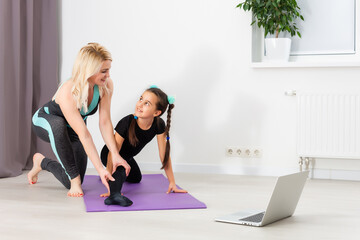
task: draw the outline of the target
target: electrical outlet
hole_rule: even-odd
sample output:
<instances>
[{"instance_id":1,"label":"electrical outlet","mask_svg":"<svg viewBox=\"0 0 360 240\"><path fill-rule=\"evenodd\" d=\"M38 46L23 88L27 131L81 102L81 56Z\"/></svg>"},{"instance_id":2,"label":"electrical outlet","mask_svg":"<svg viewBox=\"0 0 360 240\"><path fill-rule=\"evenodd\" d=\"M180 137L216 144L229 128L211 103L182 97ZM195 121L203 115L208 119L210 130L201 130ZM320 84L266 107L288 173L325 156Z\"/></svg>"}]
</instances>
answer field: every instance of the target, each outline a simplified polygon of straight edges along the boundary
<instances>
[{"instance_id":1,"label":"electrical outlet","mask_svg":"<svg viewBox=\"0 0 360 240\"><path fill-rule=\"evenodd\" d=\"M235 154L236 149L235 151L236 148L232 147L227 147L226 146L225 151L226 156L232 157L236 157L236 152Z\"/></svg>"},{"instance_id":2,"label":"electrical outlet","mask_svg":"<svg viewBox=\"0 0 360 240\"><path fill-rule=\"evenodd\" d=\"M225 152L226 156L230 157L249 158L261 158L262 156L262 149L261 149L257 147L230 147L230 146L225 148Z\"/></svg>"},{"instance_id":3,"label":"electrical outlet","mask_svg":"<svg viewBox=\"0 0 360 240\"><path fill-rule=\"evenodd\" d=\"M235 147L233 148L234 152L234 157L238 157L241 158L245 157L245 149L247 148L241 147Z\"/></svg>"},{"instance_id":4,"label":"electrical outlet","mask_svg":"<svg viewBox=\"0 0 360 240\"><path fill-rule=\"evenodd\" d=\"M243 149L239 148L236 148L235 151L235 155L238 157L242 157L243 155Z\"/></svg>"},{"instance_id":5,"label":"electrical outlet","mask_svg":"<svg viewBox=\"0 0 360 240\"><path fill-rule=\"evenodd\" d=\"M257 158L261 158L262 156L262 149L258 148L253 148L252 153L253 156L251 157Z\"/></svg>"},{"instance_id":6,"label":"electrical outlet","mask_svg":"<svg viewBox=\"0 0 360 240\"><path fill-rule=\"evenodd\" d=\"M246 158L248 158L252 157L252 152L250 148L244 148L244 152L243 156Z\"/></svg>"}]
</instances>

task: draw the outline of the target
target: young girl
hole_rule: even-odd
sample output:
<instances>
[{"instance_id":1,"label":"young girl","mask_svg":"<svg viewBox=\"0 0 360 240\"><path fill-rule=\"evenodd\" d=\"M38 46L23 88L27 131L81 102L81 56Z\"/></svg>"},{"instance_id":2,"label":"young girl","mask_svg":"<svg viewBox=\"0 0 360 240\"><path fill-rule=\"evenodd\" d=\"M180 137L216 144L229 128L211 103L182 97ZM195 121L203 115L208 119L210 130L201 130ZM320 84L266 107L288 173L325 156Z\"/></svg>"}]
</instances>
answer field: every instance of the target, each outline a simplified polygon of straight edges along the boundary
<instances>
[{"instance_id":1,"label":"young girl","mask_svg":"<svg viewBox=\"0 0 360 240\"><path fill-rule=\"evenodd\" d=\"M115 129L115 141L121 157L128 163L130 171L128 172L126 166L118 166L113 175L115 181L109 181L110 193L100 195L103 197L109 197L104 200L106 205L111 205L130 206L133 202L121 194L122 185L125 181L133 183L138 183L142 180L142 175L138 165L133 157L139 153L147 143L151 141L156 135L158 144L160 159L162 163L162 169L164 169L169 181L169 185L167 193L173 192L178 193L185 193L188 191L179 189L176 186L170 156L170 139L169 134L171 119L171 112L174 107L174 98L166 95L163 91L153 85L143 93L136 105L134 114L130 114L119 121ZM109 172L112 172L112 161L111 154L105 144L101 152L101 158L102 162L107 168ZM167 121L166 125L160 117L167 109Z\"/></svg>"}]
</instances>

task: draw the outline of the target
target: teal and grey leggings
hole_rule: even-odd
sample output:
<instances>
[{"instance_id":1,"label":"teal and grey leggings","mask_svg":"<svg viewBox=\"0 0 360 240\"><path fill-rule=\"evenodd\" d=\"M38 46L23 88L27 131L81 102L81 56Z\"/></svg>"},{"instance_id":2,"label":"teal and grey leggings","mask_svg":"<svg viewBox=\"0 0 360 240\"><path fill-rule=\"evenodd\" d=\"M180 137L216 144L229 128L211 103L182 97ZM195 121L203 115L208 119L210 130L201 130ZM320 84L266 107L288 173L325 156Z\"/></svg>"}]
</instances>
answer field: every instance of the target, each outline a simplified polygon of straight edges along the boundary
<instances>
[{"instance_id":1,"label":"teal and grey leggings","mask_svg":"<svg viewBox=\"0 0 360 240\"><path fill-rule=\"evenodd\" d=\"M67 188L70 189L70 180L80 175L82 184L87 166L87 155L76 133L68 125L64 117L49 114L46 106L39 109L34 115L32 119L32 127L37 136L43 140L50 143L53 151L58 161L52 160L45 157L41 164L41 168L50 172Z\"/></svg>"}]
</instances>

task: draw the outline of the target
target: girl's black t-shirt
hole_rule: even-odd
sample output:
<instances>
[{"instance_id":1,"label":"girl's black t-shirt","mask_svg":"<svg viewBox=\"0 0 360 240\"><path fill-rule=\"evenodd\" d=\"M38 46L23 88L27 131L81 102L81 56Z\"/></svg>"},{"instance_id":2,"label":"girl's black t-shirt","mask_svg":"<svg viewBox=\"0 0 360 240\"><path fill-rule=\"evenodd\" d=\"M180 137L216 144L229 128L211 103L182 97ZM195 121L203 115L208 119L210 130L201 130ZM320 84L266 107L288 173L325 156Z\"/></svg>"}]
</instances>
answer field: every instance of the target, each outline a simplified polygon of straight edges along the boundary
<instances>
[{"instance_id":1,"label":"girl's black t-shirt","mask_svg":"<svg viewBox=\"0 0 360 240\"><path fill-rule=\"evenodd\" d=\"M136 146L132 146L129 141L129 133L128 133L131 121L134 119L134 115L130 114L119 121L115 128L115 130L120 136L124 138L124 141L120 150L120 156L126 160L131 158L137 155L144 147L148 143L157 135L165 132L165 124L164 120L159 117L154 118L152 126L147 130L142 130L136 122L135 127L135 132L136 136L139 140ZM105 145L102 150L101 156L107 156L109 151L106 145Z\"/></svg>"}]
</instances>

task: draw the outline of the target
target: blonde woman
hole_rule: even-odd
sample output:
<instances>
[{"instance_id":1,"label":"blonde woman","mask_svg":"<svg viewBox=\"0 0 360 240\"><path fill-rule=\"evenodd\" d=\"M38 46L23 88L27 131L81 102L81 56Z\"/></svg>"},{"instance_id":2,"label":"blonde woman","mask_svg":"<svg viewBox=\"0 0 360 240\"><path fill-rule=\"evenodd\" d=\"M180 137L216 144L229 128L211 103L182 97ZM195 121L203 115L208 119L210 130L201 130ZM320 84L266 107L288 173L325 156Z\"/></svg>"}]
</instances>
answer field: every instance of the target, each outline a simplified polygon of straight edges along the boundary
<instances>
[{"instance_id":1,"label":"blonde woman","mask_svg":"<svg viewBox=\"0 0 360 240\"><path fill-rule=\"evenodd\" d=\"M28 174L28 180L30 184L35 184L38 179L38 173L42 170L46 170L50 172L68 189L68 196L77 197L83 196L81 185L83 181L87 164L87 156L91 160L99 175L103 184L109 189L108 180L114 181L112 174L103 167L91 136L86 125L86 118L90 115L94 114L99 107L99 125L102 136L112 155L114 170L119 166L123 166L128 174L130 170L130 166L119 155L114 138L113 127L110 116L110 105L113 88L113 84L109 74L112 60L111 55L104 47L96 43L89 43L80 50L73 67L72 78L60 85L52 100L39 109L34 115L32 119L32 126L37 136L45 141L50 142L52 149L58 161L51 160L40 153L35 153L33 157L33 167Z\"/></svg>"}]
</instances>

